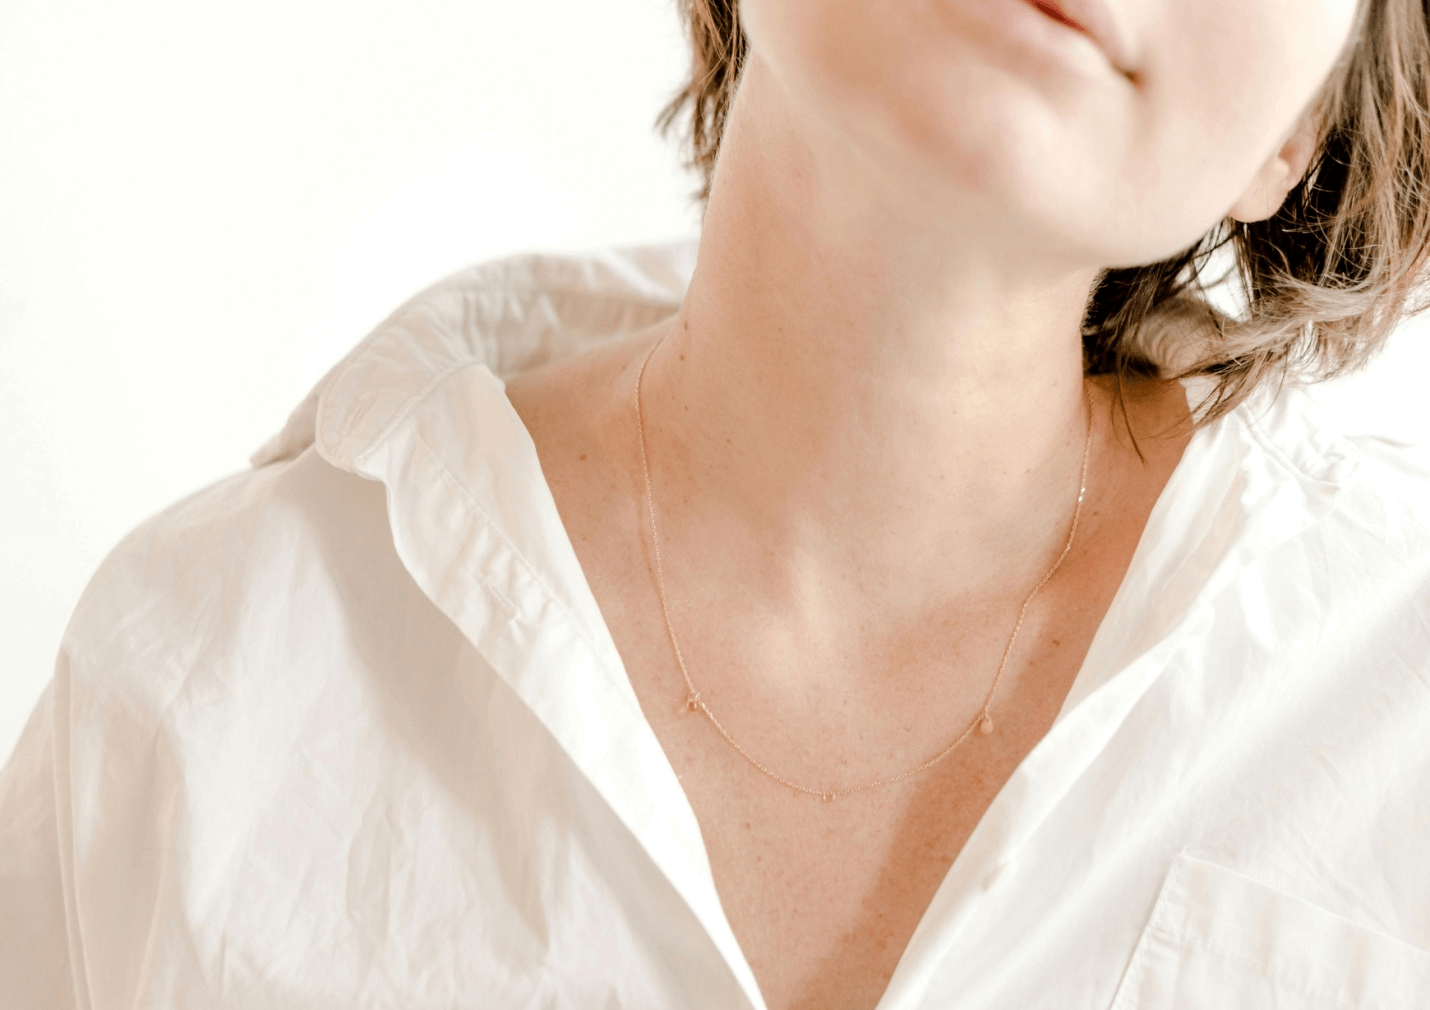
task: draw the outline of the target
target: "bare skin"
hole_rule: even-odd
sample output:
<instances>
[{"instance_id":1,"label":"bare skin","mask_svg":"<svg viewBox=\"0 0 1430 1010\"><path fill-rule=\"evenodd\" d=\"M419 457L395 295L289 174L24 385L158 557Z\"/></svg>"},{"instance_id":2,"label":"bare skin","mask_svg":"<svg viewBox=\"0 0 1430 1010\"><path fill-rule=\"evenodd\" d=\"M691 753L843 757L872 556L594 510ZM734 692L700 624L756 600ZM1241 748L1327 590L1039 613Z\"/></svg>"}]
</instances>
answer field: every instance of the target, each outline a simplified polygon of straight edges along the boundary
<instances>
[{"instance_id":1,"label":"bare skin","mask_svg":"<svg viewBox=\"0 0 1430 1010\"><path fill-rule=\"evenodd\" d=\"M1328 0L1313 19L1285 0L1260 0L1250 21L1230 5L1155 5L1138 28L1138 75L1127 76L1087 49L1030 49L1017 33L989 36L988 4L887 5L861 0L746 0L740 10L753 46L726 126L692 282L679 314L661 326L512 380L507 393L531 433L563 520L647 718L681 781L700 824L723 907L770 1008L871 1008L877 1003L932 896L999 789L1052 725L1127 568L1150 513L1191 436L1184 393L1175 383L1129 384L1124 427L1108 382L1084 380L1080 328L1089 292L1104 267L1171 255L1226 213L1250 220L1273 212L1310 157L1299 116L1345 37L1350 0ZM817 788L840 788L904 771L943 749L978 715L1022 600L1052 564L1068 535L1091 396L1092 457L1083 522L1071 555L1034 603L993 705L994 734L973 736L944 763L897 784L829 802L794 792L751 767L701 717L684 714L685 691L656 597L632 394L641 360L664 333L644 378L644 413L672 618L698 690L736 738L779 774ZM1195 59L1223 53L1230 23L1244 24L1249 54L1297 29L1284 63L1246 62L1259 76L1217 82L1278 99L1241 103L1248 115L1226 117Z\"/></svg>"},{"instance_id":2,"label":"bare skin","mask_svg":"<svg viewBox=\"0 0 1430 1010\"><path fill-rule=\"evenodd\" d=\"M507 392L534 439L555 500L642 706L697 814L725 912L771 1008L874 1007L934 892L997 791L1052 724L1129 562L1144 524L1190 433L1181 387L1150 382L1127 389L1128 416L1142 453L1140 460L1105 383L1092 383L1094 432L1089 494L1074 550L1032 606L994 704L995 734L975 735L946 761L907 782L827 803L794 793L763 776L735 754L704 719L682 713L686 692L662 622L656 593L633 408L635 372L659 329L514 379ZM938 752L976 716L1021 601L1055 557L1071 516L1080 439L1069 440L1061 510L1044 528L1025 532L1038 548L1037 561L971 587L941 585L918 607L909 589L891 594L873 586L843 586L815 627L760 576L780 565L765 544L730 523L670 523L684 509L666 490L673 453L667 432L647 418L668 591L682 649L700 690L736 738L778 771L813 785L835 787L903 770Z\"/></svg>"}]
</instances>

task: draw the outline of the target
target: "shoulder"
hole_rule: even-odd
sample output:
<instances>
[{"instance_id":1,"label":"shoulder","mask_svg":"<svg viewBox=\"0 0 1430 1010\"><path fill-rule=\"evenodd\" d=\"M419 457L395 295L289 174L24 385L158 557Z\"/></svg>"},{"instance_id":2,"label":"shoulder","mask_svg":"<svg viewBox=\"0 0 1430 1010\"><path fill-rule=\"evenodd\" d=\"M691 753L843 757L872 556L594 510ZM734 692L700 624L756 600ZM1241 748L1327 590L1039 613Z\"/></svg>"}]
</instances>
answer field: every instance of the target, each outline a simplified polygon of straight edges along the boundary
<instances>
[{"instance_id":1,"label":"shoulder","mask_svg":"<svg viewBox=\"0 0 1430 1010\"><path fill-rule=\"evenodd\" d=\"M242 667L279 661L280 643L318 642L341 626L345 600L340 583L344 569L360 563L376 579L382 575L395 582L403 572L394 556L381 486L330 466L310 449L291 459L230 476L179 501L136 528L114 548L92 577L66 629L61 648L76 690L89 703L164 709L178 692L195 687L207 677L233 676Z\"/></svg>"},{"instance_id":2,"label":"shoulder","mask_svg":"<svg viewBox=\"0 0 1430 1010\"><path fill-rule=\"evenodd\" d=\"M613 364L632 336L677 309L693 262L693 243L675 244L578 255L523 255L481 264L442 280L404 304L338 363L295 410L284 430L254 455L255 468L216 483L165 510L123 539L96 573L67 628L63 651L120 692L128 670L158 696L190 679L200 660L211 669L221 655L252 661L256 649L321 639L328 629L352 626L345 612L415 586L393 539L433 541L422 548L435 557L443 534L436 485L451 489L446 508L468 504L495 486L519 488L522 502L541 498L540 474L527 467L526 435L502 392L505 380L529 370L536 381L513 380L513 385L550 394L523 400L541 432L567 425L549 445L577 446L581 437L563 417L580 413L560 408L593 401L595 375L614 381ZM527 506L504 518L519 531ZM431 557L418 559L421 572L437 567Z\"/></svg>"},{"instance_id":3,"label":"shoulder","mask_svg":"<svg viewBox=\"0 0 1430 1010\"><path fill-rule=\"evenodd\" d=\"M1234 412L1234 421L1243 430L1254 459L1247 470L1274 473L1285 490L1300 494L1309 512L1363 528L1367 536L1400 541L1402 547L1419 551L1430 549L1430 445L1420 445L1379 433L1354 431L1338 413L1327 409L1307 387L1289 386L1276 394L1244 405Z\"/></svg>"},{"instance_id":4,"label":"shoulder","mask_svg":"<svg viewBox=\"0 0 1430 1010\"><path fill-rule=\"evenodd\" d=\"M1347 438L1355 450L1360 464L1355 485L1362 506L1376 504L1387 506L1421 528L1430 527L1430 445L1416 445L1377 435L1355 435Z\"/></svg>"},{"instance_id":5,"label":"shoulder","mask_svg":"<svg viewBox=\"0 0 1430 1010\"><path fill-rule=\"evenodd\" d=\"M1263 613L1263 597L1274 612L1285 612L1306 642L1334 643L1336 648L1383 657L1382 666L1430 669L1430 624L1423 619L1430 607L1430 460L1423 448L1372 434L1347 434L1343 423L1303 389L1285 389L1269 407L1236 411L1245 450L1234 487L1259 530L1246 557L1248 577L1241 580L1242 602L1250 612ZM1362 668L1347 660L1345 668Z\"/></svg>"},{"instance_id":6,"label":"shoulder","mask_svg":"<svg viewBox=\"0 0 1430 1010\"><path fill-rule=\"evenodd\" d=\"M1393 557L1403 572L1413 569L1430 579L1430 447L1375 434L1342 434L1338 441L1338 451L1343 451L1348 465L1339 482L1339 492L1327 518L1328 532L1345 539L1345 546L1366 554Z\"/></svg>"},{"instance_id":7,"label":"shoulder","mask_svg":"<svg viewBox=\"0 0 1430 1010\"><path fill-rule=\"evenodd\" d=\"M1357 615L1365 633L1393 642L1402 657L1412 660L1421 670L1430 672L1430 565L1430 459L1421 448L1367 435L1350 439L1356 455L1357 469L1320 529L1319 543L1328 569L1335 572L1336 590L1343 611L1333 617L1343 624L1350 615Z\"/></svg>"}]
</instances>

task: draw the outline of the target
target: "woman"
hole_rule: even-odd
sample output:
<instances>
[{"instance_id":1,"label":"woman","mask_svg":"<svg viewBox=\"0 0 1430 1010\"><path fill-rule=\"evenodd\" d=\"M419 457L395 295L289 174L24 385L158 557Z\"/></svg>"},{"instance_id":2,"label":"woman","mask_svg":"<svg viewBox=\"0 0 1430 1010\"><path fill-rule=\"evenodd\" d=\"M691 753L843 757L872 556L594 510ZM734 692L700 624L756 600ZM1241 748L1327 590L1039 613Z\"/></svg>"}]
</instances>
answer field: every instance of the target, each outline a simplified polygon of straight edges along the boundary
<instances>
[{"instance_id":1,"label":"woman","mask_svg":"<svg viewBox=\"0 0 1430 1010\"><path fill-rule=\"evenodd\" d=\"M501 263L449 279L401 310L335 369L246 472L178 504L124 541L94 580L67 634L56 676L0 786L0 984L15 1006L1225 1007L1424 1006L1430 999L1430 620L1430 482L1387 446L1336 434L1291 380L1352 367L1376 349L1421 278L1430 230L1426 159L1430 32L1419 0L1210 0L1206 3L761 1L688 0L695 73L667 119L689 112L709 205L687 292L677 251ZM1246 303L1216 310L1198 293L1218 250L1234 253Z\"/></svg>"}]
</instances>

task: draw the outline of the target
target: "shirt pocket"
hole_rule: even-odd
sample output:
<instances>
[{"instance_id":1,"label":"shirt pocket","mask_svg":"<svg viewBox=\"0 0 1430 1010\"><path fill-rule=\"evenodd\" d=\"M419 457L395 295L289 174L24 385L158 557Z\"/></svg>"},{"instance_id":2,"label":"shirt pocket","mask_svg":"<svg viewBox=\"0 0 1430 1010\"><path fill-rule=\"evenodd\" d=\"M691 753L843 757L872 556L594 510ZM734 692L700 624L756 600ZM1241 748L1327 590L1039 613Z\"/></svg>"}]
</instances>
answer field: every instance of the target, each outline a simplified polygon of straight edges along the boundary
<instances>
[{"instance_id":1,"label":"shirt pocket","mask_svg":"<svg viewBox=\"0 0 1430 1010\"><path fill-rule=\"evenodd\" d=\"M1384 1010L1423 1010L1430 1005L1430 953L1355 923L1233 871L1184 854L1175 858L1110 1010L1321 1010L1345 1008Z\"/></svg>"}]
</instances>

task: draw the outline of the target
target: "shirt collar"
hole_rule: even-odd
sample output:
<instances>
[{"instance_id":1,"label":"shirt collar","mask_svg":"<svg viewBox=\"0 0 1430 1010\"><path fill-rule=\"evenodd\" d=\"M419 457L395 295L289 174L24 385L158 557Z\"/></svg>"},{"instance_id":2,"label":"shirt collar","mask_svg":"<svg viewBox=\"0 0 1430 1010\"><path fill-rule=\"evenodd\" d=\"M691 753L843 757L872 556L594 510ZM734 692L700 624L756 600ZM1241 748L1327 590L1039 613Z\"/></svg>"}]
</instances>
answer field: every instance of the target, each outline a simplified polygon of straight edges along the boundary
<instances>
[{"instance_id":1,"label":"shirt collar","mask_svg":"<svg viewBox=\"0 0 1430 1010\"><path fill-rule=\"evenodd\" d=\"M695 242L680 242L578 255L524 255L477 265L443 280L401 306L341 360L322 379L292 413L283 429L250 457L255 467L291 458L315 443L326 459L343 469L422 399L423 393L453 369L480 363L504 378L604 339L635 331L676 311L694 267Z\"/></svg>"},{"instance_id":2,"label":"shirt collar","mask_svg":"<svg viewBox=\"0 0 1430 1010\"><path fill-rule=\"evenodd\" d=\"M1147 692L1164 676L1176 676L1212 629L1215 602L1223 591L1232 591L1269 552L1309 529L1328 514L1357 474L1359 455L1351 445L1321 422L1315 404L1303 390L1287 386L1275 396L1262 395L1197 432L1153 510L1123 581L1098 630L1053 727L1017 768L966 842L916 930L884 997L891 1006L913 1004L976 911L982 882L1002 872L1072 791Z\"/></svg>"},{"instance_id":3,"label":"shirt collar","mask_svg":"<svg viewBox=\"0 0 1430 1010\"><path fill-rule=\"evenodd\" d=\"M706 928L755 1006L763 1002L719 903L695 816L643 715L560 520L527 431L505 396L503 377L663 319L678 308L695 259L692 243L579 257L527 256L478 266L445 280L403 306L330 371L253 461L257 465L290 458L312 445L332 465L386 484L394 543L411 576L530 708L645 848ZM1357 452L1320 421L1309 396L1291 386L1255 399L1198 432L1154 510L1127 574L1050 736L1029 756L971 837L925 920L928 924L988 862L1002 859L1041 821L1166 663L1181 638L1194 634L1211 596L1267 551L1319 520L1355 476ZM939 942L921 926L906 959ZM949 938L956 912L934 933Z\"/></svg>"},{"instance_id":4,"label":"shirt collar","mask_svg":"<svg viewBox=\"0 0 1430 1010\"><path fill-rule=\"evenodd\" d=\"M722 911L695 816L644 715L565 531L526 429L505 395L503 377L655 322L678 309L693 262L692 243L575 257L527 256L479 266L447 279L408 302L330 371L293 413L283 431L254 455L255 466L290 458L312 446L333 466L385 484L394 547L415 582L534 713L630 831L695 914L754 1005L762 1006L757 985Z\"/></svg>"}]
</instances>

